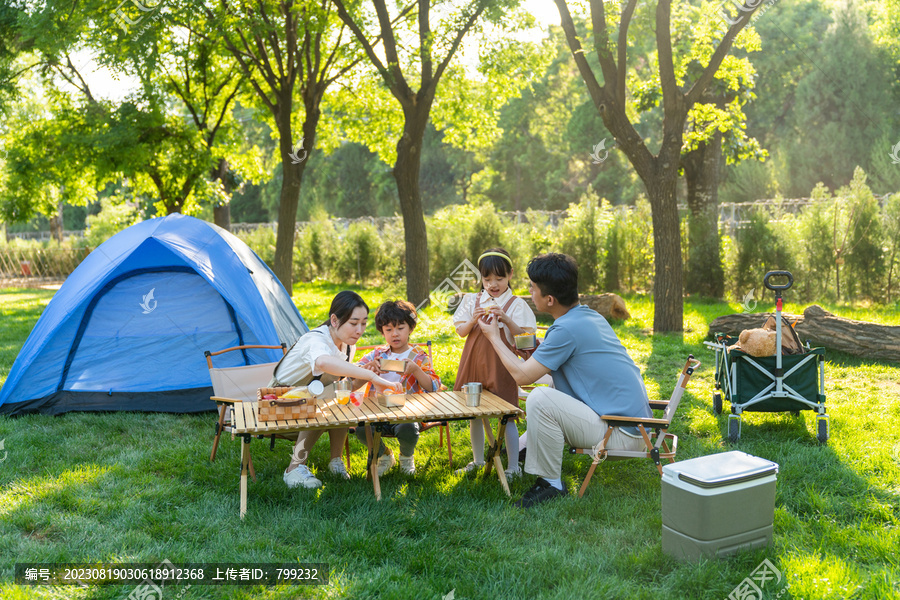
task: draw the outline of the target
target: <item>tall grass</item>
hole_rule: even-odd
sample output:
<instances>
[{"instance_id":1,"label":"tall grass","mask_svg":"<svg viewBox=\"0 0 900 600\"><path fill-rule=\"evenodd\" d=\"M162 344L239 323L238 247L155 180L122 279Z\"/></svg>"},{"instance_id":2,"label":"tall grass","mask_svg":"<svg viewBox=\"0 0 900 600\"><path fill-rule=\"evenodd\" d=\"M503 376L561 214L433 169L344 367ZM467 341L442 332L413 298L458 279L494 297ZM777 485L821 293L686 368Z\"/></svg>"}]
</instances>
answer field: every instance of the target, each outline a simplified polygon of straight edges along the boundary
<instances>
[{"instance_id":1,"label":"tall grass","mask_svg":"<svg viewBox=\"0 0 900 600\"><path fill-rule=\"evenodd\" d=\"M812 414L746 413L738 450L778 462L774 547L722 559L683 564L661 554L660 480L649 461L627 461L602 463L583 499L573 497L591 461L566 455L562 477L573 496L525 512L515 509L495 481L455 475L434 430L423 434L416 454L417 474L413 479L392 471L382 478L383 501L377 503L364 476L364 448L352 439L352 480L343 482L326 474L327 443L313 447L310 462L326 483L321 490L288 490L280 479L290 453L286 441L270 451L265 440L251 443L258 481L250 483L249 510L243 523L238 517L238 470L240 443L224 438L215 462L209 462L213 415L96 413L0 418L0 436L6 451L0 474L0 598L14 600L37 598L125 600L135 586L33 588L13 585L11 568L15 562L328 562L331 582L323 587L272 587L204 586L166 588L163 598L207 599L386 598L411 599L470 598L725 598L766 558L784 574L781 584L764 588L768 598L787 583L782 599L899 598L900 450L894 433L900 414L900 368L830 352L825 372L832 437L826 447L815 442ZM705 362L689 386L674 429L680 437L679 460L725 451L726 416L710 412L713 378L712 353L701 345L711 318L739 309L735 304L686 301L684 335L651 334L653 303L648 297L625 296L632 318L613 327L643 371L651 397L667 398L686 355L691 352ZM5 378L15 355L53 292L0 291L0 378ZM451 332L449 315L429 307L414 337L437 340L437 369L446 383L452 383L462 341ZM318 283L296 286L294 298L311 327L321 322L338 286ZM470 460L467 425L452 426L455 467ZM897 324L898 312L855 311L827 304L837 314ZM359 290L373 309L386 294L372 288ZM511 483L514 500L533 483L528 477ZM381 339L370 322L364 344ZM741 505L724 507L740 520Z\"/></svg>"}]
</instances>

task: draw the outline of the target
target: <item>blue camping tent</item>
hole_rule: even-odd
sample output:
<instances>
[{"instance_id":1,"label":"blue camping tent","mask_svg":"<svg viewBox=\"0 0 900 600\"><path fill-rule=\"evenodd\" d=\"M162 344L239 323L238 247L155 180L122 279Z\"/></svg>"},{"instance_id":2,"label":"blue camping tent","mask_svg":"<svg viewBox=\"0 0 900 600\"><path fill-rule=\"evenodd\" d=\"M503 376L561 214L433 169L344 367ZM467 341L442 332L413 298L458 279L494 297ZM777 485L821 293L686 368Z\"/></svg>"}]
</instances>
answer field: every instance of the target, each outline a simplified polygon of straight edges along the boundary
<instances>
[{"instance_id":1,"label":"blue camping tent","mask_svg":"<svg viewBox=\"0 0 900 600\"><path fill-rule=\"evenodd\" d=\"M226 231L210 223L178 213L138 223L116 235L93 251L72 273L51 300L24 345L0 391L0 414L42 413L57 414L69 411L117 410L194 412L216 408L209 398L212 390L204 352L244 344L290 344L309 330L289 295L271 271L247 245ZM254 350L243 353L230 352L216 366L233 366L275 361L282 355L280 350Z\"/></svg>"}]
</instances>

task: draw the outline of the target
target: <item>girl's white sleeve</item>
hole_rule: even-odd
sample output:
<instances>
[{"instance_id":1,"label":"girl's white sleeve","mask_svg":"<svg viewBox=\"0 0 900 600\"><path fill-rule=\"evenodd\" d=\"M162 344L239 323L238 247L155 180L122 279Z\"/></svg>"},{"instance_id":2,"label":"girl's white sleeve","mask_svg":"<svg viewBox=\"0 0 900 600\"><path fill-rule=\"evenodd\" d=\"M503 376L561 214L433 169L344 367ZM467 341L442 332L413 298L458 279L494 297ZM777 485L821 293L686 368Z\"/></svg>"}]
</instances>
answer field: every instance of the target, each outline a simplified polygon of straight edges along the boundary
<instances>
[{"instance_id":1,"label":"girl's white sleeve","mask_svg":"<svg viewBox=\"0 0 900 600\"><path fill-rule=\"evenodd\" d=\"M518 326L527 331L536 331L536 319L533 312L525 300L518 297L511 307L509 316Z\"/></svg>"},{"instance_id":2,"label":"girl's white sleeve","mask_svg":"<svg viewBox=\"0 0 900 600\"><path fill-rule=\"evenodd\" d=\"M464 295L453 317L453 321L454 325L470 321L474 312L474 306L475 294L469 293Z\"/></svg>"}]
</instances>

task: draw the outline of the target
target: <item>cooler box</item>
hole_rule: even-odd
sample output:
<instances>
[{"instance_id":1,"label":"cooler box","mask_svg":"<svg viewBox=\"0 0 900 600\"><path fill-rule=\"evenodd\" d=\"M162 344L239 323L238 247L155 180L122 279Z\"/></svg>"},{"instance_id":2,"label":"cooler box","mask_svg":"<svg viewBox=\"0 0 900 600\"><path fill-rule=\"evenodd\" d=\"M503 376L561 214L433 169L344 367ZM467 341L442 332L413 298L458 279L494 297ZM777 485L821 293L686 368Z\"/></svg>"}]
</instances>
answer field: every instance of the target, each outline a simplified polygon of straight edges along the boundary
<instances>
[{"instance_id":1,"label":"cooler box","mask_svg":"<svg viewBox=\"0 0 900 600\"><path fill-rule=\"evenodd\" d=\"M777 464L739 451L731 451L665 465L663 469L661 496L662 516L662 550L667 554L681 560L695 560L701 557L719 557L733 554L740 550L768 547L772 542Z\"/></svg>"}]
</instances>

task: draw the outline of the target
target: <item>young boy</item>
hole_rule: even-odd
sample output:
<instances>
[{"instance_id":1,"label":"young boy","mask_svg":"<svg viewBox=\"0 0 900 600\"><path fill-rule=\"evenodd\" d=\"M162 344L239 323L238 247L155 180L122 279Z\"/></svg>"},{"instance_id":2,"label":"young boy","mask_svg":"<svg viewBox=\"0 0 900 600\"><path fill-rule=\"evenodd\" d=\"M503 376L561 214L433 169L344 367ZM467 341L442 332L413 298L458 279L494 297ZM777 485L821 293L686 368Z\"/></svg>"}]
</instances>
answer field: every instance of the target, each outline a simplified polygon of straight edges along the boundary
<instances>
[{"instance_id":1,"label":"young boy","mask_svg":"<svg viewBox=\"0 0 900 600\"><path fill-rule=\"evenodd\" d=\"M385 301L379 308L375 317L376 328L384 336L386 344L375 349L364 356L357 364L362 367L371 370L385 380L400 384L405 393L437 392L441 386L440 378L435 372L428 354L417 348L409 346L409 338L416 325L416 314L414 306L408 300ZM400 450L399 460L401 469L408 474L415 474L415 468L413 455L419 436L419 423L408 423L390 426L390 434L398 439ZM378 453L377 468L379 477L396 464L393 454L382 441ZM381 360L395 360L404 361L405 369L403 373L381 371ZM365 431L362 427L356 429L356 434L362 443L366 444Z\"/></svg>"}]
</instances>

